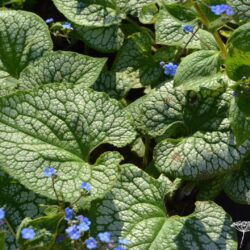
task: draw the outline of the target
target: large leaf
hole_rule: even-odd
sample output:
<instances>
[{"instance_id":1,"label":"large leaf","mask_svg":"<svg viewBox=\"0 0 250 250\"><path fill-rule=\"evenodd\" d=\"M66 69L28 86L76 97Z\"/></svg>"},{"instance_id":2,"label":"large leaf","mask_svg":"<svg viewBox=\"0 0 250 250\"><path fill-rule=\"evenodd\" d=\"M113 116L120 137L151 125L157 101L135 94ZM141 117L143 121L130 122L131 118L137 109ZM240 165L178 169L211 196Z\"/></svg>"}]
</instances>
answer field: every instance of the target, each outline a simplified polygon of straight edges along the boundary
<instances>
[{"instance_id":1,"label":"large leaf","mask_svg":"<svg viewBox=\"0 0 250 250\"><path fill-rule=\"evenodd\" d=\"M70 83L87 87L91 86L95 82L99 75L107 59L101 58L94 58L87 56L78 54L73 52L58 51L56 52L49 53L33 64L24 69L20 76L19 80L21 89L31 89L40 85L51 83Z\"/></svg>"},{"instance_id":2,"label":"large leaf","mask_svg":"<svg viewBox=\"0 0 250 250\"><path fill-rule=\"evenodd\" d=\"M183 139L179 141L172 141L167 139L158 144L155 149L155 163L160 172L169 176L178 177L186 179L206 179L227 171L227 170L232 169L234 165L239 163L244 157L250 145L250 141L248 141L240 147L237 147L235 139L232 133L215 131L206 133L198 132L189 137Z\"/></svg>"},{"instance_id":3,"label":"large leaf","mask_svg":"<svg viewBox=\"0 0 250 250\"><path fill-rule=\"evenodd\" d=\"M239 93L239 96L234 99L232 99L229 112L230 123L238 144L241 144L246 140L250 138L250 114L249 103L250 99L248 95Z\"/></svg>"},{"instance_id":4,"label":"large leaf","mask_svg":"<svg viewBox=\"0 0 250 250\"><path fill-rule=\"evenodd\" d=\"M229 76L231 78L234 80L239 80L243 77L250 77L250 46L249 42L250 38L250 23L246 23L235 30L228 40L227 44L228 50L228 55L226 59L226 69Z\"/></svg>"},{"instance_id":5,"label":"large leaf","mask_svg":"<svg viewBox=\"0 0 250 250\"><path fill-rule=\"evenodd\" d=\"M109 27L86 27L78 25L76 26L75 27L77 32L80 39L90 47L98 51L106 53L110 53L119 50L123 43L125 35L124 35L122 31L119 27L118 25L113 25Z\"/></svg>"},{"instance_id":6,"label":"large leaf","mask_svg":"<svg viewBox=\"0 0 250 250\"><path fill-rule=\"evenodd\" d=\"M109 231L116 237L129 239L130 243L126 249L133 250L156 250L195 249L208 250L212 249L217 250L232 249L236 249L235 232L230 226L231 220L219 206L212 202L197 202L195 211L191 214L183 217L175 216L170 217L166 211L164 200L166 194L169 194L172 185L163 184L162 181L153 179L141 170L134 166L127 165L123 167L122 174L119 181L109 194L99 203L97 204L97 208L93 212L96 223L92 226L95 232Z\"/></svg>"},{"instance_id":7,"label":"large leaf","mask_svg":"<svg viewBox=\"0 0 250 250\"><path fill-rule=\"evenodd\" d=\"M6 77L9 75L13 77L18 78L20 73L29 63L33 62L39 58L47 51L52 50L52 42L50 36L49 31L46 25L42 19L36 15L32 13L23 11L0 11L0 78Z\"/></svg>"},{"instance_id":8,"label":"large leaf","mask_svg":"<svg viewBox=\"0 0 250 250\"><path fill-rule=\"evenodd\" d=\"M137 128L142 132L151 136L158 136L162 135L176 125L180 124L184 124L183 109L185 102L185 97L183 92L178 88L173 88L173 82L167 82L159 88L153 90L148 94L138 99L126 108L127 112L131 115Z\"/></svg>"},{"instance_id":9,"label":"large leaf","mask_svg":"<svg viewBox=\"0 0 250 250\"><path fill-rule=\"evenodd\" d=\"M39 204L46 204L47 200L24 187L24 186L20 184L1 171L0 172L0 188L1 192L0 203L0 207L4 207L6 214L6 218L12 227L12 228L16 229L22 220L26 217L36 217L42 213L42 208ZM17 249L13 235L9 232L6 226L7 233L6 238L7 249L12 250Z\"/></svg>"},{"instance_id":10,"label":"large leaf","mask_svg":"<svg viewBox=\"0 0 250 250\"><path fill-rule=\"evenodd\" d=\"M240 167L240 169L235 170L232 174L228 175L224 184L224 190L229 197L235 202L243 204L247 204L250 205L250 174L249 161L245 161Z\"/></svg>"},{"instance_id":11,"label":"large leaf","mask_svg":"<svg viewBox=\"0 0 250 250\"><path fill-rule=\"evenodd\" d=\"M193 90L198 91L201 87L206 88L210 88L215 89L223 85L223 74L219 73L221 64L222 64L222 60L220 56L220 52L216 51L208 50L202 50L193 53L185 57L181 62L177 70L174 80L174 86L178 86L182 85L185 90Z\"/></svg>"},{"instance_id":12,"label":"large leaf","mask_svg":"<svg viewBox=\"0 0 250 250\"><path fill-rule=\"evenodd\" d=\"M241 20L248 21L250 17L250 4L249 0L230 0L230 1L232 4L236 13L237 17Z\"/></svg>"},{"instance_id":13,"label":"large leaf","mask_svg":"<svg viewBox=\"0 0 250 250\"><path fill-rule=\"evenodd\" d=\"M173 7L168 6L168 8L161 8L155 24L156 34L156 40L157 44L172 46L179 46L184 47L188 42L187 48L193 48L198 49L202 48L207 49L212 49L216 48L214 40L211 34L204 30L199 30L195 36L191 39L192 33L185 33L183 29L184 25L190 25L194 26L194 30L196 30L197 26L194 13L189 9L183 8L185 7L173 5Z\"/></svg>"},{"instance_id":14,"label":"large leaf","mask_svg":"<svg viewBox=\"0 0 250 250\"><path fill-rule=\"evenodd\" d=\"M60 12L62 12L68 19L77 24L81 25L97 27L109 26L115 24L119 24L124 16L125 18L125 13L118 8L120 7L116 5L116 0L97 0L93 1L87 0L52 0Z\"/></svg>"},{"instance_id":15,"label":"large leaf","mask_svg":"<svg viewBox=\"0 0 250 250\"><path fill-rule=\"evenodd\" d=\"M227 118L228 112L228 104L230 95L222 90L222 94L214 91L205 91L193 96L187 96L187 104L184 111L184 119L188 134L181 138L175 140L167 139L160 142L156 147L154 153L156 167L162 172L171 176L187 179L207 179L231 169L243 159L250 145L250 141L246 141L242 146L238 147L234 136L230 130L229 122Z\"/></svg>"},{"instance_id":16,"label":"large leaf","mask_svg":"<svg viewBox=\"0 0 250 250\"><path fill-rule=\"evenodd\" d=\"M90 183L92 187L91 195L85 198L85 202L101 197L112 187L119 173L118 165L122 158L117 152L108 152L101 155L93 166L87 162L91 152L102 143L110 143L117 147L122 147L134 140L135 134L118 102L111 99L106 95L82 88L62 85L54 86L49 86L33 91L21 93L0 99L0 163L7 172L26 186L36 192L55 199L51 179L43 177L43 169L48 166L54 166L58 175L55 185L56 190L68 201L75 201L80 195L80 186L83 181Z\"/></svg>"}]
</instances>

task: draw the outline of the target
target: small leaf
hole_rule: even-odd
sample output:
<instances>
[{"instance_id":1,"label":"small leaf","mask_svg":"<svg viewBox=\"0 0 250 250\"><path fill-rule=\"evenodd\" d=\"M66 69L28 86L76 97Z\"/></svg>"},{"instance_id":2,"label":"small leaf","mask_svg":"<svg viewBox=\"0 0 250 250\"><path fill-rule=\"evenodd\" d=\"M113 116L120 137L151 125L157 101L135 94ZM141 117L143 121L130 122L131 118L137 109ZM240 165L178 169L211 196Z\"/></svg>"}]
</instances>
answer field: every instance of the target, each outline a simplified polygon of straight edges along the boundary
<instances>
[{"instance_id":1,"label":"small leaf","mask_svg":"<svg viewBox=\"0 0 250 250\"><path fill-rule=\"evenodd\" d=\"M237 244L235 240L236 236L235 230L230 227L231 221L222 208L212 202L196 202L196 210L190 215L181 217L177 215L170 217L165 207L165 195L170 195L172 185L168 185L169 181L163 184L162 181L153 179L141 170L134 166L130 165L124 165L121 176L116 185L106 197L96 205L97 208L92 210L94 223L93 228L94 233L106 231L111 232L115 238L126 238L131 243L125 248L129 250L161 250L172 249L170 250L185 249L189 250L198 249L216 249L220 250L227 249L236 249Z\"/></svg>"},{"instance_id":2,"label":"small leaf","mask_svg":"<svg viewBox=\"0 0 250 250\"><path fill-rule=\"evenodd\" d=\"M233 98L230 105L229 114L230 124L235 136L236 136L236 140L239 145L243 143L245 141L250 138L250 114L249 103L250 99L248 95L240 94L240 96L234 99Z\"/></svg>"},{"instance_id":3,"label":"small leaf","mask_svg":"<svg viewBox=\"0 0 250 250\"><path fill-rule=\"evenodd\" d=\"M113 26L105 27L101 27L99 28L93 27L75 26L77 32L80 39L86 44L90 47L98 51L105 53L111 53L116 51L120 49L123 43L125 35L124 34L120 28L116 25L111 25Z\"/></svg>"},{"instance_id":4,"label":"small leaf","mask_svg":"<svg viewBox=\"0 0 250 250\"><path fill-rule=\"evenodd\" d=\"M117 147L122 147L134 140L135 134L126 116L118 102L107 97L109 96L84 88L62 85L48 86L32 91L20 93L0 99L0 163L6 172L18 180L24 185L38 193L56 199L55 193L52 188L52 180L45 177L43 172L45 167L52 166L56 169L57 177L55 181L55 188L59 194L64 196L65 200L73 202L80 197L81 193L80 187L82 182L88 182L92 187L91 195L83 197L83 205L94 199L102 197L114 184L119 174L119 164L122 158L118 152L107 152L101 155L93 165L88 163L89 155L95 148L103 143L109 143Z\"/></svg>"},{"instance_id":5,"label":"small leaf","mask_svg":"<svg viewBox=\"0 0 250 250\"><path fill-rule=\"evenodd\" d=\"M142 8L139 14L139 19L141 23L146 24L151 24L155 23L156 19L156 15L157 15L159 11L158 8L155 3L153 3L148 5L147 5Z\"/></svg>"},{"instance_id":6,"label":"small leaf","mask_svg":"<svg viewBox=\"0 0 250 250\"><path fill-rule=\"evenodd\" d=\"M201 87L215 89L223 86L223 76L220 72L220 67L222 63L222 60L218 51L206 50L201 50L193 53L185 57L181 62L177 70L176 74L174 78L174 86L178 86L182 85L185 90L190 90L199 91Z\"/></svg>"},{"instance_id":7,"label":"small leaf","mask_svg":"<svg viewBox=\"0 0 250 250\"><path fill-rule=\"evenodd\" d=\"M115 24L119 24L124 17L125 19L125 13L119 9L119 5L116 5L116 1L110 0L99 0L95 1L83 0L53 0L54 4L61 13L71 21L77 24L81 25L97 27L101 27L110 26Z\"/></svg>"},{"instance_id":8,"label":"small leaf","mask_svg":"<svg viewBox=\"0 0 250 250\"><path fill-rule=\"evenodd\" d=\"M192 25L194 28L194 32L197 28L197 24L195 20L195 16L191 10L178 6L177 11L170 10L168 5L168 8L162 8L159 13L155 26L156 32L156 43L158 44L170 46L177 46L184 47L188 42L187 48L191 48L198 49L205 46L204 50L205 49L213 49L214 45L210 45L215 43L213 38L211 34L204 30L199 30L195 36L190 40L192 33L185 33L183 29L184 25Z\"/></svg>"},{"instance_id":9,"label":"small leaf","mask_svg":"<svg viewBox=\"0 0 250 250\"><path fill-rule=\"evenodd\" d=\"M18 78L20 73L28 64L33 62L40 58L44 53L51 50L53 45L51 40L49 31L45 23L41 18L34 14L29 12L21 11L7 10L9 11L0 11L0 28L1 26L0 34L1 32L0 41L0 75L7 72L11 77Z\"/></svg>"},{"instance_id":10,"label":"small leaf","mask_svg":"<svg viewBox=\"0 0 250 250\"><path fill-rule=\"evenodd\" d=\"M87 87L91 86L95 82L99 75L106 61L106 58L94 58L87 56L78 54L73 52L58 51L56 52L48 53L39 60L33 64L24 69L20 76L19 83L20 81L19 88L22 89L31 89L37 87L44 84L53 83L70 83Z\"/></svg>"},{"instance_id":11,"label":"small leaf","mask_svg":"<svg viewBox=\"0 0 250 250\"><path fill-rule=\"evenodd\" d=\"M249 42L250 38L250 23L246 23L235 30L230 37L227 42L228 51L228 55L226 59L226 70L229 77L234 80L239 80L243 77L247 77L246 78L250 77L250 46Z\"/></svg>"}]
</instances>

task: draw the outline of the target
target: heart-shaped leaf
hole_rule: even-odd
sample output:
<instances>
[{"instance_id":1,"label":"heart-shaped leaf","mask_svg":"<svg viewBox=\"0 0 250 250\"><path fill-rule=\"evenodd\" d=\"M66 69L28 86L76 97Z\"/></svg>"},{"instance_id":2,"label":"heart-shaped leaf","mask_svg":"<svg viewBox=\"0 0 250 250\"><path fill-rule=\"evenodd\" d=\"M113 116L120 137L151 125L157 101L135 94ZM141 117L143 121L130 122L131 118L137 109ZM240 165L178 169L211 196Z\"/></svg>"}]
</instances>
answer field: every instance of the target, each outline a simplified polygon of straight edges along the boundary
<instances>
[{"instance_id":1,"label":"heart-shaped leaf","mask_svg":"<svg viewBox=\"0 0 250 250\"><path fill-rule=\"evenodd\" d=\"M114 237L127 239L130 243L126 249L130 250L161 250L172 249L170 250L185 249L189 250L198 249L214 249L218 250L229 249L236 249L237 244L235 240L235 231L230 227L231 221L222 208L212 202L196 202L196 210L190 215L181 217L177 215L170 217L166 211L164 202L165 196L169 194L172 186L150 177L144 172L136 167L131 165L127 165L123 167L120 179L112 190L102 201L98 203L95 210L93 210L93 220L95 217L95 222L93 226L93 231L97 232L110 231Z\"/></svg>"},{"instance_id":2,"label":"heart-shaped leaf","mask_svg":"<svg viewBox=\"0 0 250 250\"><path fill-rule=\"evenodd\" d=\"M106 58L95 58L79 54L72 52L58 51L56 52L49 53L33 64L24 69L20 76L19 83L20 81L19 88L22 89L31 89L39 86L44 84L53 83L71 83L76 85L80 85L85 87L89 87L95 82L99 75L106 61Z\"/></svg>"},{"instance_id":3,"label":"heart-shaped leaf","mask_svg":"<svg viewBox=\"0 0 250 250\"><path fill-rule=\"evenodd\" d=\"M0 99L0 163L8 173L30 189L48 197L55 198L55 193L52 188L52 180L44 176L43 172L45 167L52 166L57 170L57 177L55 181L55 188L59 194L63 195L64 199L72 202L81 196L80 187L83 181L92 185L91 195L84 198L86 202L103 196L114 184L119 174L119 163L122 158L118 152L107 152L101 155L93 166L87 162L91 152L102 143L109 143L121 148L135 139L135 133L121 107L117 101L110 99L107 95L83 88L63 85L48 85L35 91L20 93Z\"/></svg>"},{"instance_id":4,"label":"heart-shaped leaf","mask_svg":"<svg viewBox=\"0 0 250 250\"><path fill-rule=\"evenodd\" d=\"M52 50L52 42L49 31L45 23L41 18L34 14L29 12L21 11L15 11L12 10L8 11L0 11L0 70L0 79L4 73L5 77L10 76L18 78L21 71L30 63L35 61L39 58L46 52Z\"/></svg>"}]
</instances>

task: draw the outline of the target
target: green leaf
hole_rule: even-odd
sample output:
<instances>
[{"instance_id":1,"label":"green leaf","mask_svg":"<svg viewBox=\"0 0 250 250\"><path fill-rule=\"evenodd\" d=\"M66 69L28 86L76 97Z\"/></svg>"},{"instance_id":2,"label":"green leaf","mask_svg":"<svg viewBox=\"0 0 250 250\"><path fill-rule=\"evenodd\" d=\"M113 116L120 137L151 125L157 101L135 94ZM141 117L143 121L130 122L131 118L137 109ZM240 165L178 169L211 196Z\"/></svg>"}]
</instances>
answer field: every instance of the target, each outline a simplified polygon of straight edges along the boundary
<instances>
[{"instance_id":1,"label":"green leaf","mask_svg":"<svg viewBox=\"0 0 250 250\"><path fill-rule=\"evenodd\" d=\"M126 108L127 112L131 115L137 129L138 129L143 133L154 137L162 135L165 133L178 123L179 125L184 123L183 111L183 107L185 104L185 97L182 91L178 88L173 88L173 82L165 82L162 86L157 89L152 90L149 94L138 99Z\"/></svg>"},{"instance_id":2,"label":"green leaf","mask_svg":"<svg viewBox=\"0 0 250 250\"><path fill-rule=\"evenodd\" d=\"M157 5L154 3L146 5L142 8L139 14L139 19L141 23L146 24L151 24L155 23L156 19L156 17L159 11Z\"/></svg>"},{"instance_id":3,"label":"green leaf","mask_svg":"<svg viewBox=\"0 0 250 250\"><path fill-rule=\"evenodd\" d=\"M80 187L83 181L90 183L92 187L91 195L83 198L82 205L94 199L102 197L114 184L119 174L119 164L122 158L118 152L107 152L101 155L93 165L88 162L91 152L102 143L108 143L121 148L135 139L135 133L119 103L106 95L84 88L61 85L47 85L47 87L6 97L0 99L0 163L8 173L33 191L51 198L55 198L55 194L52 188L52 180L43 176L44 167L53 166L56 170L58 176L55 181L55 190L67 201L73 202L81 196Z\"/></svg>"},{"instance_id":4,"label":"green leaf","mask_svg":"<svg viewBox=\"0 0 250 250\"><path fill-rule=\"evenodd\" d=\"M250 114L249 103L250 99L248 95L240 94L239 92L239 96L234 99L232 99L229 111L229 114L230 124L236 138L236 140L239 145L243 143L245 141L250 138Z\"/></svg>"},{"instance_id":5,"label":"green leaf","mask_svg":"<svg viewBox=\"0 0 250 250\"><path fill-rule=\"evenodd\" d=\"M230 0L230 2L231 2L234 9L236 13L234 14L241 20L248 21L250 17L250 4L249 0Z\"/></svg>"},{"instance_id":6,"label":"green leaf","mask_svg":"<svg viewBox=\"0 0 250 250\"><path fill-rule=\"evenodd\" d=\"M16 181L12 179L6 174L0 171L0 186L1 194L0 203L0 207L4 207L6 214L6 219L9 223L14 229L18 227L21 221L26 217L35 217L41 215L43 208L39 205L43 204L48 203L48 200L40 196L29 190L22 185ZM5 227L6 231L6 241L7 249L17 249L13 236L8 229L8 227Z\"/></svg>"},{"instance_id":7,"label":"green leaf","mask_svg":"<svg viewBox=\"0 0 250 250\"><path fill-rule=\"evenodd\" d=\"M153 56L151 51L152 41L149 35L142 33L136 33L130 36L129 36L127 40L121 49L118 53L114 63L112 69L117 72L127 71L129 67L134 69L133 70L138 72L139 77L141 85L157 84L163 75L163 71L159 65L159 61Z\"/></svg>"},{"instance_id":8,"label":"green leaf","mask_svg":"<svg viewBox=\"0 0 250 250\"><path fill-rule=\"evenodd\" d=\"M110 25L119 24L123 18L125 18L125 13L121 10L119 8L116 4L116 0L98 0L94 1L84 0L53 0L54 3L58 10L67 18L71 21L77 24L81 25L97 27L112 26Z\"/></svg>"},{"instance_id":9,"label":"green leaf","mask_svg":"<svg viewBox=\"0 0 250 250\"><path fill-rule=\"evenodd\" d=\"M123 43L125 35L124 34L121 29L117 25L113 25L108 27L87 27L76 25L75 28L77 32L80 39L90 47L98 51L105 53L111 53L119 50L121 47Z\"/></svg>"},{"instance_id":10,"label":"green leaf","mask_svg":"<svg viewBox=\"0 0 250 250\"><path fill-rule=\"evenodd\" d=\"M58 213L57 215L40 217L36 219L33 220L29 218L24 219L20 225L17 232L17 241L21 249L31 249L48 250L52 249L53 244L54 245L59 228L62 223L64 219L64 214L62 213ZM24 228L32 228L35 232L36 234L34 239L32 240L23 240L21 237L21 230Z\"/></svg>"},{"instance_id":11,"label":"green leaf","mask_svg":"<svg viewBox=\"0 0 250 250\"><path fill-rule=\"evenodd\" d=\"M220 72L220 67L223 61L220 56L220 52L216 51L208 50L203 50L194 52L183 59L178 67L176 74L174 78L174 86L178 86L182 85L185 90L190 90L199 91L201 87L215 89L223 85L223 76Z\"/></svg>"},{"instance_id":12,"label":"green leaf","mask_svg":"<svg viewBox=\"0 0 250 250\"><path fill-rule=\"evenodd\" d=\"M249 42L250 38L250 23L246 23L235 30L232 34L227 43L228 50L228 54L226 60L226 70L229 77L234 80L239 80L243 77L250 77L250 46Z\"/></svg>"},{"instance_id":13,"label":"green leaf","mask_svg":"<svg viewBox=\"0 0 250 250\"><path fill-rule=\"evenodd\" d=\"M229 175L228 175L224 184L224 190L229 197L235 202L237 203L250 205L250 178L249 161L246 160L240 167L240 169L237 169Z\"/></svg>"},{"instance_id":14,"label":"green leaf","mask_svg":"<svg viewBox=\"0 0 250 250\"><path fill-rule=\"evenodd\" d=\"M87 87L91 86L95 82L99 75L106 61L106 58L95 58L79 54L72 52L59 51L55 52L49 53L33 64L24 69L20 76L19 83L20 81L19 88L22 89L31 89L37 87L44 84L53 83L70 83Z\"/></svg>"},{"instance_id":15,"label":"green leaf","mask_svg":"<svg viewBox=\"0 0 250 250\"><path fill-rule=\"evenodd\" d=\"M194 27L194 31L196 31L197 27L194 14L191 10L182 7L178 7L174 12L168 8L162 8L159 13L155 26L156 32L156 43L158 44L172 46L177 46L184 47L188 42L187 48L191 48L198 49L202 48L207 49L213 49L215 44L214 40L212 36L209 32L200 29L190 42L190 39L192 35L191 33L185 33L183 29L184 25L191 25Z\"/></svg>"},{"instance_id":16,"label":"green leaf","mask_svg":"<svg viewBox=\"0 0 250 250\"><path fill-rule=\"evenodd\" d=\"M207 133L197 132L191 136L178 141L172 141L167 139L159 143L156 147L154 153L154 157L156 166L161 173L164 173L168 176L177 177L185 179L207 179L219 174L227 171L233 168L234 165L239 163L244 157L250 145L250 140L241 145L243 146L237 147L235 139L232 133L228 132L223 132L216 131Z\"/></svg>"},{"instance_id":17,"label":"green leaf","mask_svg":"<svg viewBox=\"0 0 250 250\"><path fill-rule=\"evenodd\" d=\"M170 217L166 210L164 202L166 193L168 196L171 191L171 185L163 184L161 180L155 180L136 167L131 165L126 165L123 168L120 180L108 195L102 201L97 204L96 210L93 210L93 218L96 222L93 226L94 233L108 231L116 238L127 238L130 242L126 249L130 250L142 250L191 249L236 249L237 244L235 240L235 231L230 227L231 219L227 216L222 208L212 202L196 202L196 210L190 215L181 217L177 215Z\"/></svg>"},{"instance_id":18,"label":"green leaf","mask_svg":"<svg viewBox=\"0 0 250 250\"><path fill-rule=\"evenodd\" d=\"M45 23L41 18L34 14L29 12L8 10L9 11L0 11L0 28L1 26L0 34L1 32L0 41L0 73L1 79L3 74L18 78L20 73L28 64L33 62L38 59L46 52L52 50L52 42L49 31Z\"/></svg>"}]
</instances>

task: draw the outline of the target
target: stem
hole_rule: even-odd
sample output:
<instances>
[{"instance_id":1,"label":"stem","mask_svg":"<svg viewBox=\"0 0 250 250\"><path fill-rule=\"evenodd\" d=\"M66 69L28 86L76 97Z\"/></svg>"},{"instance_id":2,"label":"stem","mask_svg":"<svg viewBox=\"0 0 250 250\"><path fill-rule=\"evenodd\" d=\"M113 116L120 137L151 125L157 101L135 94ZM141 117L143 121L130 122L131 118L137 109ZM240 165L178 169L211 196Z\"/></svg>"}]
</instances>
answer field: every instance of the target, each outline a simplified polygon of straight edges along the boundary
<instances>
[{"instance_id":1,"label":"stem","mask_svg":"<svg viewBox=\"0 0 250 250\"><path fill-rule=\"evenodd\" d=\"M240 248L242 248L243 240L244 242L245 231L243 231L243 234L240 245Z\"/></svg>"},{"instance_id":2,"label":"stem","mask_svg":"<svg viewBox=\"0 0 250 250\"><path fill-rule=\"evenodd\" d=\"M150 146L150 139L147 135L145 138L145 153L143 159L143 168L145 168L148 164L148 157Z\"/></svg>"},{"instance_id":3,"label":"stem","mask_svg":"<svg viewBox=\"0 0 250 250\"><path fill-rule=\"evenodd\" d=\"M215 31L214 33L213 31L213 35L217 43L217 44L219 47L224 58L227 56L227 52L225 46L225 45L222 40L218 32L219 31ZM199 16L201 21L206 28L210 27L209 26L209 21L205 15L204 14L202 10L199 5L195 2L194 1L194 6Z\"/></svg>"},{"instance_id":4,"label":"stem","mask_svg":"<svg viewBox=\"0 0 250 250\"><path fill-rule=\"evenodd\" d=\"M15 239L16 238L16 234L15 231L11 225L5 217L4 220L4 221L10 231L14 238Z\"/></svg>"},{"instance_id":5,"label":"stem","mask_svg":"<svg viewBox=\"0 0 250 250\"><path fill-rule=\"evenodd\" d=\"M59 207L61 206L61 201L60 203L59 197L56 190L55 185L55 179L56 178L52 177L52 187L54 191L56 197Z\"/></svg>"}]
</instances>

